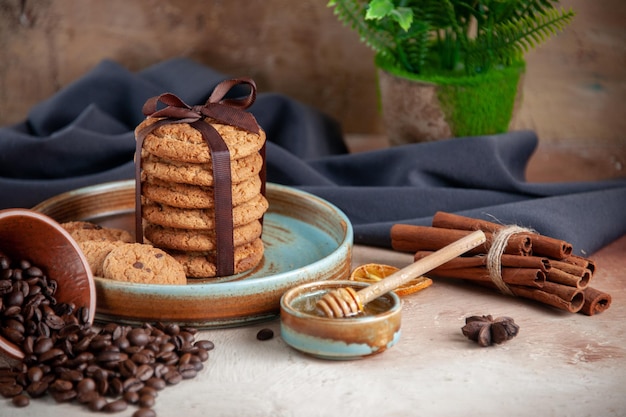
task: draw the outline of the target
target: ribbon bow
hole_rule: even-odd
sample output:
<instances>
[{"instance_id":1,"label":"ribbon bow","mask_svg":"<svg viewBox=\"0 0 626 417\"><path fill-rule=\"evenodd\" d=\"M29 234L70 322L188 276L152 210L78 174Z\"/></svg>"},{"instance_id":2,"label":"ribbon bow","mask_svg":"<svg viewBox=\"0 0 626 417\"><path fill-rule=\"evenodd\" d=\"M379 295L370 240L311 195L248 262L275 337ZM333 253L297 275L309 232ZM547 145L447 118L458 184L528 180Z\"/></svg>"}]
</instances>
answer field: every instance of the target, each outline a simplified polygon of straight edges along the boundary
<instances>
[{"instance_id":1,"label":"ribbon bow","mask_svg":"<svg viewBox=\"0 0 626 417\"><path fill-rule=\"evenodd\" d=\"M205 116L220 123L238 127L252 133L260 134L260 128L253 115L245 111L256 100L256 84L250 78L238 78L224 81L217 85L204 105L190 106L174 94L165 93L147 100L142 109L145 116L161 119L136 132L136 163L135 220L136 242L143 242L143 227L141 203L141 153L144 138L159 126L175 123L187 123L201 133L210 150L214 181L213 192L215 206L216 266L216 276L232 275L234 271L234 252L232 206L232 187L230 161L230 155L227 145L216 129L211 124L204 121ZM224 98L231 89L240 84L250 85L250 92L246 97L231 99ZM158 110L159 103L167 106Z\"/></svg>"},{"instance_id":2,"label":"ribbon bow","mask_svg":"<svg viewBox=\"0 0 626 417\"><path fill-rule=\"evenodd\" d=\"M256 98L256 84L250 78L239 78L224 81L217 85L204 105L190 106L174 94L170 93L165 93L147 100L142 109L144 115L156 118L167 118L169 123L190 123L209 117L221 123L235 126L253 133L259 133L259 127L253 115L243 110L251 106ZM243 84L250 85L250 93L244 97L232 99L225 99L226 94L234 87ZM157 109L159 103L166 104L165 108Z\"/></svg>"}]
</instances>

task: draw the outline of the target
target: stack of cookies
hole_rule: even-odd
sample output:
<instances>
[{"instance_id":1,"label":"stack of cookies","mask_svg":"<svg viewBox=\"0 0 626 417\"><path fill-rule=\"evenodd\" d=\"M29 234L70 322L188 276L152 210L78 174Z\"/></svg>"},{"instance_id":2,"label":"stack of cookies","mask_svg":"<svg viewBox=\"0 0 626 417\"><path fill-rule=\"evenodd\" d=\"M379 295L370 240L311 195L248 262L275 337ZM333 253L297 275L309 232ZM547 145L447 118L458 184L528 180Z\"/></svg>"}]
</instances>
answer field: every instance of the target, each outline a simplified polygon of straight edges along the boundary
<instances>
[{"instance_id":1,"label":"stack of cookies","mask_svg":"<svg viewBox=\"0 0 626 417\"><path fill-rule=\"evenodd\" d=\"M141 184L144 236L151 244L168 252L183 265L188 278L208 278L217 276L217 260L216 220L214 194L215 177L213 171L210 150L200 132L186 123L160 125L144 137L141 155ZM264 162L260 152L265 142L265 134L261 128L258 135L233 126L217 123L211 123L227 145L230 155L234 257L234 273L241 273L254 267L261 261L264 251L262 240L262 218L268 207L268 202L262 193L263 178L261 174ZM153 123L156 119L148 118L137 127L137 132Z\"/></svg>"}]
</instances>

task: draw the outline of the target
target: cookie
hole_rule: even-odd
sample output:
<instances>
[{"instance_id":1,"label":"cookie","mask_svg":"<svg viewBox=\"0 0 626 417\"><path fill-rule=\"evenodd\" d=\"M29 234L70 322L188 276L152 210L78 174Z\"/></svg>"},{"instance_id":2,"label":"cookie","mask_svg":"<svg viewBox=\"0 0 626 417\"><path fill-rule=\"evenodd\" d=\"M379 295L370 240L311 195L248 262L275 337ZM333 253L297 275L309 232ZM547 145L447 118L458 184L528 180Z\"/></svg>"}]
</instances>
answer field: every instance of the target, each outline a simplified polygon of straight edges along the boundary
<instances>
[{"instance_id":1,"label":"cookie","mask_svg":"<svg viewBox=\"0 0 626 417\"><path fill-rule=\"evenodd\" d=\"M210 209L215 207L214 201L213 188L209 187L174 183L156 179L151 179L142 183L142 195L148 199L156 202L179 208L196 209ZM232 205L235 206L247 201L260 193L262 181L257 175L245 181L232 186Z\"/></svg>"},{"instance_id":2,"label":"cookie","mask_svg":"<svg viewBox=\"0 0 626 417\"><path fill-rule=\"evenodd\" d=\"M113 249L106 257L103 263L103 273L105 278L118 281L149 284L158 284L181 285L186 284L186 278L185 271L182 265L171 256L162 250L146 244L133 243L121 245Z\"/></svg>"},{"instance_id":3,"label":"cookie","mask_svg":"<svg viewBox=\"0 0 626 417\"><path fill-rule=\"evenodd\" d=\"M200 132L186 123L177 123L175 124L167 124L156 128L144 138L143 149L159 157L182 162L201 163L208 163L212 160L209 149ZM266 139L264 130L259 129L259 134L249 132L237 127L216 123L210 123L222 137L229 150L231 160L243 158L259 151L264 145ZM136 128L135 133L157 121L159 118L147 118Z\"/></svg>"},{"instance_id":4,"label":"cookie","mask_svg":"<svg viewBox=\"0 0 626 417\"><path fill-rule=\"evenodd\" d=\"M215 278L216 274L216 267L215 263L216 259L214 251L206 252L180 252L170 251L170 253L183 267L188 278ZM261 239L257 239L250 243L236 247L234 253L234 258L235 274L241 273L249 270L255 267L261 262L264 254L264 247Z\"/></svg>"},{"instance_id":5,"label":"cookie","mask_svg":"<svg viewBox=\"0 0 626 417\"><path fill-rule=\"evenodd\" d=\"M157 225L174 228L196 230L211 229L215 229L215 212L211 209L182 209L155 202L145 199L142 208L143 218L148 222ZM232 214L234 227L240 226L261 218L268 209L269 204L266 198L262 194L258 194L252 199L234 207Z\"/></svg>"},{"instance_id":6,"label":"cookie","mask_svg":"<svg viewBox=\"0 0 626 417\"><path fill-rule=\"evenodd\" d=\"M85 221L74 221L63 223L60 225L78 242L82 242L91 240L102 241L120 241L129 243L134 241L133 237L128 231L120 229L104 227L94 223Z\"/></svg>"},{"instance_id":7,"label":"cookie","mask_svg":"<svg viewBox=\"0 0 626 417\"><path fill-rule=\"evenodd\" d=\"M121 241L115 241L90 240L78 242L78 244L85 256L92 272L94 276L103 277L103 264L107 255L115 248L126 243Z\"/></svg>"},{"instance_id":8,"label":"cookie","mask_svg":"<svg viewBox=\"0 0 626 417\"><path fill-rule=\"evenodd\" d=\"M142 158L142 175L176 183L180 183L204 186L214 186L214 178L211 164L190 163L171 160L152 155L144 151ZM258 153L257 153L238 159L231 161L231 179L232 183L239 183L251 177L260 173L263 165L263 157Z\"/></svg>"},{"instance_id":9,"label":"cookie","mask_svg":"<svg viewBox=\"0 0 626 417\"><path fill-rule=\"evenodd\" d=\"M211 251L217 249L215 230L194 230L169 228L156 225L147 224L144 230L144 234L149 241L154 245L161 248L178 250L183 251ZM239 246L243 244L248 243L260 237L262 232L262 226L259 220L255 220L247 224L234 228L233 232L234 246Z\"/></svg>"}]
</instances>

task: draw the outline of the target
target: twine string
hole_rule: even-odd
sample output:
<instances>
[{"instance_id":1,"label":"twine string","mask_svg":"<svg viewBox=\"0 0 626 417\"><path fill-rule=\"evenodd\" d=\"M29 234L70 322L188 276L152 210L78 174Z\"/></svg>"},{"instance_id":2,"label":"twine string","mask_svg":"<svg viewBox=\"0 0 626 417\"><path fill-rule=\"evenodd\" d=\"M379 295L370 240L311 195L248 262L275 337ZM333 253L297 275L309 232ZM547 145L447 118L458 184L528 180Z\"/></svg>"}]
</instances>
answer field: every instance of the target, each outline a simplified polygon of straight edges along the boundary
<instances>
[{"instance_id":1,"label":"twine string","mask_svg":"<svg viewBox=\"0 0 626 417\"><path fill-rule=\"evenodd\" d=\"M514 294L509 287L503 280L502 275L502 271L501 258L507 246L510 237L519 233L533 233L530 229L514 225L503 228L493 234L492 239L491 246L487 254L487 268L489 272L489 276L491 280L502 293L513 296Z\"/></svg>"}]
</instances>

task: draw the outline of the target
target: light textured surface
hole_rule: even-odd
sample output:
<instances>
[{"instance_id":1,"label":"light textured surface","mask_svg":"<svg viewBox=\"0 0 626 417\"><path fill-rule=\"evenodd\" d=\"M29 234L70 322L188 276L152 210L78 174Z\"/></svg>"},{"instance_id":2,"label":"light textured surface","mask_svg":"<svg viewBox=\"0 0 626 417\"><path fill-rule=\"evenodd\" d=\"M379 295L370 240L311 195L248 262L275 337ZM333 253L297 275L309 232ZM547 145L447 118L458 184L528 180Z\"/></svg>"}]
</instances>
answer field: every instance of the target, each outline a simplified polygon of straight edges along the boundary
<instances>
[{"instance_id":1,"label":"light textured surface","mask_svg":"<svg viewBox=\"0 0 626 417\"><path fill-rule=\"evenodd\" d=\"M614 303L606 312L592 317L560 312L528 301L514 299L468 285L437 281L428 289L405 298L401 338L397 345L382 354L358 361L334 362L310 358L291 349L279 337L279 320L239 328L207 331L200 335L215 342L215 347L204 370L195 378L160 392L154 409L159 416L274 416L279 417L336 416L349 417L460 416L479 415L484 417L517 416L623 416L626 405L624 390L626 383L626 278L623 273L626 236L592 256L598 267L592 286L612 293ZM477 314L509 315L521 326L519 336L501 345L483 348L465 338L460 331L466 316ZM94 415L78 405L58 405L50 398L32 401L27 409L16 409L3 403L2 416L30 417L46 415L87 416ZM411 256L375 248L355 247L353 260L355 265L367 262L384 262L401 266L411 261ZM264 342L256 340L256 332L265 327L273 329L276 337ZM129 409L119 416L131 416Z\"/></svg>"}]
</instances>

